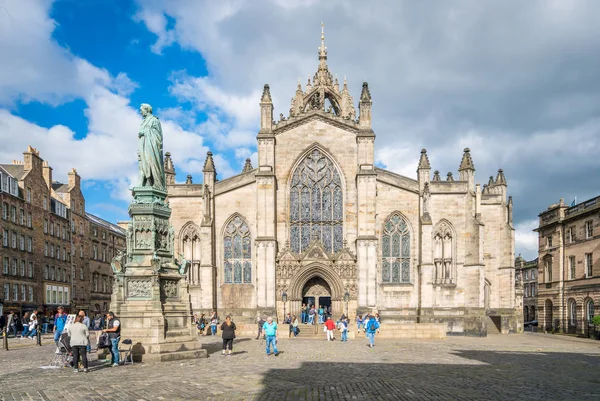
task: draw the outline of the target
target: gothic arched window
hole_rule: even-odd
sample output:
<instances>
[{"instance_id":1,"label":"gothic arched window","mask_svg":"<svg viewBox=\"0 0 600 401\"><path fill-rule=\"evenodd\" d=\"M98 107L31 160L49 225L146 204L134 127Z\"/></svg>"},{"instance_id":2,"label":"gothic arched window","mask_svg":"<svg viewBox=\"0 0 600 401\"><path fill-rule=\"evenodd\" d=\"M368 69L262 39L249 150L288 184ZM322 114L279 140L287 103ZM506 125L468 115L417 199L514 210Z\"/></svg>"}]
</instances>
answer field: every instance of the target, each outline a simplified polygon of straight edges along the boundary
<instances>
[{"instance_id":1,"label":"gothic arched window","mask_svg":"<svg viewBox=\"0 0 600 401\"><path fill-rule=\"evenodd\" d=\"M385 283L405 283L410 282L410 233L407 222L399 213L395 213L387 219L383 226L382 243L382 281Z\"/></svg>"},{"instance_id":2,"label":"gothic arched window","mask_svg":"<svg viewBox=\"0 0 600 401\"><path fill-rule=\"evenodd\" d=\"M454 251L454 232L449 222L445 220L441 220L437 225L434 231L433 242L433 257L435 269L434 282L442 284L442 283L449 284L455 283L455 277L454 266L455 262Z\"/></svg>"},{"instance_id":3,"label":"gothic arched window","mask_svg":"<svg viewBox=\"0 0 600 401\"><path fill-rule=\"evenodd\" d=\"M246 222L240 217L236 215L227 225L224 234L224 282L236 284L250 284L252 279L251 244L251 240L250 231Z\"/></svg>"},{"instance_id":4,"label":"gothic arched window","mask_svg":"<svg viewBox=\"0 0 600 401\"><path fill-rule=\"evenodd\" d=\"M293 251L299 253L307 248L312 239L319 240L327 251L334 252L341 250L343 242L343 204L342 185L340 176L332 161L316 148L301 162L295 170L291 180L290 199L290 246Z\"/></svg>"}]
</instances>

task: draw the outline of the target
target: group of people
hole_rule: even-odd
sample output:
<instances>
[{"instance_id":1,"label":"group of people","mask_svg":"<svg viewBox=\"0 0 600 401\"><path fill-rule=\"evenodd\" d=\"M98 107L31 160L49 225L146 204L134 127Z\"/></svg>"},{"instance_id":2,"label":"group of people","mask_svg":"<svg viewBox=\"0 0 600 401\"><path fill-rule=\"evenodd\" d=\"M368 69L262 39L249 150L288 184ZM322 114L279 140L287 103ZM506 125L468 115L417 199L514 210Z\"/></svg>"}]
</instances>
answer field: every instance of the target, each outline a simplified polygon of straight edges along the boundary
<instances>
[{"instance_id":1,"label":"group of people","mask_svg":"<svg viewBox=\"0 0 600 401\"><path fill-rule=\"evenodd\" d=\"M320 305L318 310L315 305L302 303L301 312L301 324L307 324L314 325L316 320L317 324L323 324L326 322L327 318L332 316L331 306L326 306Z\"/></svg>"},{"instance_id":2,"label":"group of people","mask_svg":"<svg viewBox=\"0 0 600 401\"><path fill-rule=\"evenodd\" d=\"M216 311L213 310L208 320L203 313L198 318L197 314L193 314L194 322L196 326L198 335L208 335L210 329L210 335L215 336L217 333L217 328L219 324L219 317Z\"/></svg>"},{"instance_id":3,"label":"group of people","mask_svg":"<svg viewBox=\"0 0 600 401\"><path fill-rule=\"evenodd\" d=\"M0 322L0 328L6 327L7 337L11 332L16 339L18 331L21 331L20 338L23 339L28 338L33 340L38 333L39 327L37 312L33 311L32 313L26 312L23 315L20 320L14 312L10 312L6 317L2 316ZM20 328L18 326L20 322Z\"/></svg>"},{"instance_id":4,"label":"group of people","mask_svg":"<svg viewBox=\"0 0 600 401\"><path fill-rule=\"evenodd\" d=\"M80 310L75 318L74 322L67 326L67 315L62 306L58 306L58 311L54 318L54 325L53 330L55 343L60 349L61 343L73 356L72 364L74 372L88 372L88 361L87 354L91 352L90 331L92 323L84 310ZM100 329L105 333L111 345L107 347L111 355L111 366L115 367L119 366L120 356L118 346L120 338L121 325L119 319L115 316L113 312L108 312L106 316L106 328Z\"/></svg>"}]
</instances>

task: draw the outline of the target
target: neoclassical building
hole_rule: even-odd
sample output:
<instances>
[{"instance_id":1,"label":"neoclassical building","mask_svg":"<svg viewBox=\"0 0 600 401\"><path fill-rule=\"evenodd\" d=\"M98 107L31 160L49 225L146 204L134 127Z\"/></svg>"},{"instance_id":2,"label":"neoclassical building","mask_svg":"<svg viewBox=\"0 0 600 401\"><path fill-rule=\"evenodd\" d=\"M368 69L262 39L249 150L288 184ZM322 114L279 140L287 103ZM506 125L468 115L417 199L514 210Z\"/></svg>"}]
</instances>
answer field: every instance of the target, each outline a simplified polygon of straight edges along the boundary
<instances>
[{"instance_id":1,"label":"neoclassical building","mask_svg":"<svg viewBox=\"0 0 600 401\"><path fill-rule=\"evenodd\" d=\"M328 69L326 48L322 37L317 71L304 87L298 83L287 117L275 121L269 86L265 84L260 103L260 130L257 135L258 167L253 167L248 159L240 175L218 180L210 151L204 164L202 184L193 183L190 176L185 184L175 184L175 168L168 152L165 159L169 198L178 251L192 262L188 278L194 312L203 312L213 309L250 319L258 313L276 314L280 319L285 310L299 315L302 302L331 306L335 316L347 311L352 318L358 313L378 311L384 320L400 322L435 322L447 324L447 333L485 336L490 325L503 332L516 331L522 319L522 303L515 296L514 259L514 229L512 223L512 199L507 196L507 183L502 170L483 187L475 183L475 168L469 149L457 158L458 174L456 178L450 173L442 180L438 171L433 172L426 151L422 150L415 177L406 177L376 167L374 161L375 134L371 120L372 99L367 82L363 83L357 110L345 79L341 86Z\"/></svg>"}]
</instances>

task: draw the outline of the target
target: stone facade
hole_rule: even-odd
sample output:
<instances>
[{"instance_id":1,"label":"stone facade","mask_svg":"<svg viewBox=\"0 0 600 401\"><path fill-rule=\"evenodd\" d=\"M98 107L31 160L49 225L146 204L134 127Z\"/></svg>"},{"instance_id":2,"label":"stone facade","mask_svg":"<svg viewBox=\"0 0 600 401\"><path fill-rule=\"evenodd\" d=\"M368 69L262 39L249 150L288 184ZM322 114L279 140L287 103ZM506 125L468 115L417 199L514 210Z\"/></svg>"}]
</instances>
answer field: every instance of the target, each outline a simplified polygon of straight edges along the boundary
<instances>
[{"instance_id":1,"label":"stone facade","mask_svg":"<svg viewBox=\"0 0 600 401\"><path fill-rule=\"evenodd\" d=\"M378 311L384 319L401 323L444 323L449 334L485 336L489 325L505 334L522 329L521 301L516 297L514 273L514 230L512 222L512 199L507 197L507 183L502 170L483 187L475 183L475 170L469 149L465 149L456 180L450 172L443 182L437 170L432 174L426 151L422 151L415 178L406 177L375 167L374 155L375 137L371 117L372 99L367 82L363 83L357 112L345 78L342 87L326 66L327 52L322 38L317 71L304 88L298 83L288 116L273 120L273 106L269 86L265 85L260 102L261 125L257 137L258 165L255 169L247 162L241 174L218 181L211 152L207 156L203 172L203 184L193 184L190 176L185 184L174 184L175 167L168 154L165 161L169 200L176 237L176 251L184 254L191 263L188 279L194 312L204 312L217 308L219 312L251 317L259 313L283 314L284 310L299 315L302 302L331 305L335 316L347 311L352 319L358 313Z\"/></svg>"},{"instance_id":2,"label":"stone facade","mask_svg":"<svg viewBox=\"0 0 600 401\"><path fill-rule=\"evenodd\" d=\"M537 258L531 261L526 261L519 255L515 261L515 281L518 287L522 291L523 307L523 314L524 322L529 322L537 319L537 304L538 282L538 260Z\"/></svg>"},{"instance_id":3,"label":"stone facade","mask_svg":"<svg viewBox=\"0 0 600 401\"><path fill-rule=\"evenodd\" d=\"M115 247L124 249L125 231L118 227L85 212L85 201L80 186L80 178L74 168L68 174L68 182L64 184L53 180L52 169L47 162L41 159L37 150L30 146L24 154L24 160L0 165L0 201L3 213L0 220L0 235L4 244L0 249L0 257L3 267L0 283L5 313L12 310L20 313L33 310L40 310L51 316L60 304L68 311L79 309L95 312L97 303L103 307L97 312L107 312L103 302L110 301L112 278L110 263L110 252ZM94 241L92 226L102 227L108 236L105 246L109 253L105 262L97 262L93 257L90 244ZM101 271L106 283L99 295L93 292L91 268ZM13 248L13 236L16 241Z\"/></svg>"},{"instance_id":4,"label":"stone facade","mask_svg":"<svg viewBox=\"0 0 600 401\"><path fill-rule=\"evenodd\" d=\"M539 268L538 272L539 292L537 303L540 324L547 330L587 334L592 331L591 318L596 315L600 301L600 196L575 205L567 206L561 198L559 203L551 205L547 210L539 214L539 225L536 230L539 235Z\"/></svg>"}]
</instances>

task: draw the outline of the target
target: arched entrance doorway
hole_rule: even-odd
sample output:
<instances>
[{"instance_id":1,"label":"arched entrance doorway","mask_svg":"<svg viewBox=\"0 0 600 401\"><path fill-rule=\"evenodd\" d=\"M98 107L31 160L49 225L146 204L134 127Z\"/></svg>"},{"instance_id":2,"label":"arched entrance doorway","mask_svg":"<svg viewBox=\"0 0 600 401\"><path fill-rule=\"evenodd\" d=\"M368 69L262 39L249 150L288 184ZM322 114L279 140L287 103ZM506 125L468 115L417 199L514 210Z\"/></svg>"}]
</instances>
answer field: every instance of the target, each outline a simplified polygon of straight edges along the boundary
<instances>
[{"instance_id":1,"label":"arched entrance doorway","mask_svg":"<svg viewBox=\"0 0 600 401\"><path fill-rule=\"evenodd\" d=\"M312 306L313 304L317 309L322 306L328 310L332 307L331 289L328 283L320 276L315 276L307 281L302 290L302 303Z\"/></svg>"}]
</instances>

